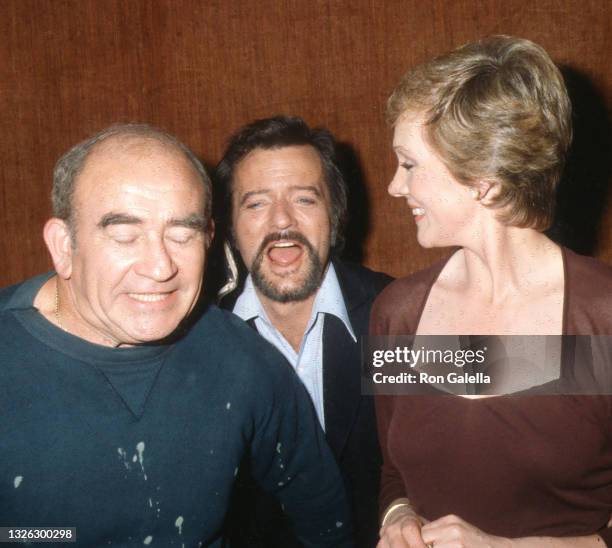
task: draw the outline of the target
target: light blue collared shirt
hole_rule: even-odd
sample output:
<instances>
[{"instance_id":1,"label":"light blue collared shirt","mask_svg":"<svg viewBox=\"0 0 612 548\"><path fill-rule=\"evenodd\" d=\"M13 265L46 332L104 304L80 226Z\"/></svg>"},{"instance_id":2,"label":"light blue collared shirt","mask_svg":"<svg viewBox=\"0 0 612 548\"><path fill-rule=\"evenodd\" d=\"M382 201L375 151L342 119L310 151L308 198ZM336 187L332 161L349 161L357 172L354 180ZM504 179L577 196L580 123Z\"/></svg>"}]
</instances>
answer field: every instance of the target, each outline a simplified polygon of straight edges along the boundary
<instances>
[{"instance_id":1,"label":"light blue collared shirt","mask_svg":"<svg viewBox=\"0 0 612 548\"><path fill-rule=\"evenodd\" d=\"M355 342L357 340L353 331L335 270L332 264L330 263L314 301L310 318L303 337L300 348L297 353L285 338L271 323L257 295L250 274L247 278L244 289L235 304L233 312L246 321L254 319L259 334L280 350L292 366L305 386L311 397L321 426L325 429L323 393L323 330L325 314L331 314L340 319Z\"/></svg>"}]
</instances>

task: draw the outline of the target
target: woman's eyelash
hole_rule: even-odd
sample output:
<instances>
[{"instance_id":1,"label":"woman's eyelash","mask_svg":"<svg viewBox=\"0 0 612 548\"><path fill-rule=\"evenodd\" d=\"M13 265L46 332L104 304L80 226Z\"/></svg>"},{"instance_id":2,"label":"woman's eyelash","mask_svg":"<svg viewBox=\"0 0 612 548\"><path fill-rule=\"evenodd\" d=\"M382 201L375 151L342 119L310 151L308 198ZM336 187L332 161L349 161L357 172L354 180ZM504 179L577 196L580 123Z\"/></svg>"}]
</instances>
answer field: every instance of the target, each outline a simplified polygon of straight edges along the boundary
<instances>
[{"instance_id":1,"label":"woman's eyelash","mask_svg":"<svg viewBox=\"0 0 612 548\"><path fill-rule=\"evenodd\" d=\"M413 164L406 162L404 162L400 164L400 166L408 171L415 166Z\"/></svg>"}]
</instances>

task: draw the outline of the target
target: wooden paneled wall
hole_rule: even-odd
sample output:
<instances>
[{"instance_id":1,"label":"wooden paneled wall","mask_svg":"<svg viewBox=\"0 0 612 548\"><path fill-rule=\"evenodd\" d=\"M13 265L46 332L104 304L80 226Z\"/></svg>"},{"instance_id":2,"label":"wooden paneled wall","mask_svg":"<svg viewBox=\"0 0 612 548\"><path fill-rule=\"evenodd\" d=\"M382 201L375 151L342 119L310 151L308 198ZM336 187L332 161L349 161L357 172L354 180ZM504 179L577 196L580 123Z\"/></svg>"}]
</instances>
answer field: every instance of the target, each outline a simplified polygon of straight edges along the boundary
<instances>
[{"instance_id":1,"label":"wooden paneled wall","mask_svg":"<svg viewBox=\"0 0 612 548\"><path fill-rule=\"evenodd\" d=\"M490 34L505 33L526 37L543 45L566 72L577 106L576 144L556 235L574 247L612 263L612 211L610 195L610 137L609 110L612 88L610 32L611 4L606 0L353 0L349 1L273 0L3 0L0 4L0 110L2 114L0 202L0 287L20 280L50 267L40 230L50 213L51 172L55 160L74 143L117 121L146 121L160 126L187 142L211 167L217 162L230 133L252 119L283 113L302 115L310 124L327 126L342 144L353 193L349 253L370 266L399 276L423 267L445 252L441 250L425 251L416 244L411 215L403 203L385 194L395 166L390 146L391 133L383 119L384 101L407 68L462 43Z\"/></svg>"}]
</instances>

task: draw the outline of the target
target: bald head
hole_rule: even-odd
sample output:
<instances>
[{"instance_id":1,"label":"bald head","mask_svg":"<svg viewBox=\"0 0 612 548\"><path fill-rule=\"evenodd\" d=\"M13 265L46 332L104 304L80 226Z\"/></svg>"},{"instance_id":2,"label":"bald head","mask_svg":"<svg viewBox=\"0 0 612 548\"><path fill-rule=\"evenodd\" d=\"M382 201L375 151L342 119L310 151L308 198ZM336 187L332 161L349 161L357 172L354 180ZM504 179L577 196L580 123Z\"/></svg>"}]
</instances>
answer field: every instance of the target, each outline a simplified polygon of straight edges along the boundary
<instances>
[{"instance_id":1,"label":"bald head","mask_svg":"<svg viewBox=\"0 0 612 548\"><path fill-rule=\"evenodd\" d=\"M74 201L75 188L79 177L90 160L101 155L152 155L162 152L160 159L164 156L168 157L168 153L184 158L203 186L204 194L204 208L203 215L206 222L210 221L212 196L210 180L201 162L189 148L173 136L147 124L118 124L105 129L88 139L76 145L60 158L55 165L52 195L53 216L65 221L73 233L75 212Z\"/></svg>"}]
</instances>

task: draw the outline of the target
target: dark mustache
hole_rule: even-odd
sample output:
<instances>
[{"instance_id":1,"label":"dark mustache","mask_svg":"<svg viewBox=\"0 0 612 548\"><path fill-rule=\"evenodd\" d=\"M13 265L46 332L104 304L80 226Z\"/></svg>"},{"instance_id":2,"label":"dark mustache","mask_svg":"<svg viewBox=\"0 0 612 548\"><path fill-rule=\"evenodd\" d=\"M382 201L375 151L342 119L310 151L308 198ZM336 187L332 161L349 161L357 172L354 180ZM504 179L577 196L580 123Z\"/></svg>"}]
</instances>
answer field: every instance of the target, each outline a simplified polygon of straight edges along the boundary
<instances>
[{"instance_id":1,"label":"dark mustache","mask_svg":"<svg viewBox=\"0 0 612 548\"><path fill-rule=\"evenodd\" d=\"M287 231L283 232L279 232L269 233L263 240L259 247L258 254L263 253L266 247L270 244L277 241L284 240L291 240L299 243L303 245L308 248L312 248L312 246L307 238L302 234L296 231Z\"/></svg>"}]
</instances>

